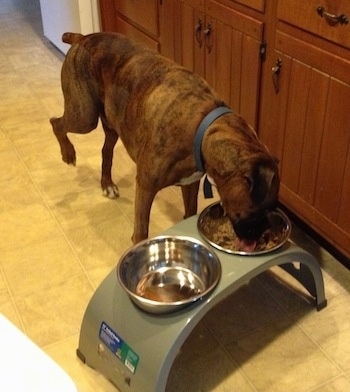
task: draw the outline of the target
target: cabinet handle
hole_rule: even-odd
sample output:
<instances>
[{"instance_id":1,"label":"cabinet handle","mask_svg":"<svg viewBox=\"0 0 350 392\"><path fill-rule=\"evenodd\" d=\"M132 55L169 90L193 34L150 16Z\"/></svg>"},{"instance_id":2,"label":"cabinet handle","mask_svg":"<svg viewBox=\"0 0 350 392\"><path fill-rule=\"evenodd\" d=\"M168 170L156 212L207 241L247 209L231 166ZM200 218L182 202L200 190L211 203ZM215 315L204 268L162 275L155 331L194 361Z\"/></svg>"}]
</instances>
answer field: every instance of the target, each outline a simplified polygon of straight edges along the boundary
<instances>
[{"instance_id":1,"label":"cabinet handle","mask_svg":"<svg viewBox=\"0 0 350 392\"><path fill-rule=\"evenodd\" d=\"M209 53L210 53L212 48L211 37L212 28L211 23L208 23L206 28L203 33L204 33L205 44L207 48Z\"/></svg>"},{"instance_id":2,"label":"cabinet handle","mask_svg":"<svg viewBox=\"0 0 350 392\"><path fill-rule=\"evenodd\" d=\"M337 24L345 25L349 23L349 20L347 16L343 14L337 15L332 14L326 11L325 7L321 6L318 6L316 10L318 15L325 18L328 23L332 26L336 25Z\"/></svg>"},{"instance_id":3,"label":"cabinet handle","mask_svg":"<svg viewBox=\"0 0 350 392\"><path fill-rule=\"evenodd\" d=\"M275 94L278 94L279 90L279 79L280 73L282 66L282 62L281 58L278 58L274 67L272 67L272 77Z\"/></svg>"},{"instance_id":4,"label":"cabinet handle","mask_svg":"<svg viewBox=\"0 0 350 392\"><path fill-rule=\"evenodd\" d=\"M196 40L198 43L200 49L202 46L202 20L203 19L199 18L197 24L195 26L195 34Z\"/></svg>"}]
</instances>

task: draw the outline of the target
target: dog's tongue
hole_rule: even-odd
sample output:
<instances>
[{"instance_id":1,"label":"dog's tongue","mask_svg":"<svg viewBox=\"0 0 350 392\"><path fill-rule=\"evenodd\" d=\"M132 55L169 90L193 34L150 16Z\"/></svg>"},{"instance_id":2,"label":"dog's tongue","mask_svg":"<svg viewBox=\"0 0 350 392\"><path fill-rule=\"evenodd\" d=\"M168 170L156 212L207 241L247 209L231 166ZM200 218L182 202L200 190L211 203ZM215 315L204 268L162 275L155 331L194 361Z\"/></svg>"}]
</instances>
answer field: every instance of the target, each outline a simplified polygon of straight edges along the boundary
<instances>
[{"instance_id":1,"label":"dog's tongue","mask_svg":"<svg viewBox=\"0 0 350 392\"><path fill-rule=\"evenodd\" d=\"M236 238L235 243L235 248L240 251L248 252L252 252L255 250L257 243L257 242L253 240L249 240L245 239Z\"/></svg>"}]
</instances>

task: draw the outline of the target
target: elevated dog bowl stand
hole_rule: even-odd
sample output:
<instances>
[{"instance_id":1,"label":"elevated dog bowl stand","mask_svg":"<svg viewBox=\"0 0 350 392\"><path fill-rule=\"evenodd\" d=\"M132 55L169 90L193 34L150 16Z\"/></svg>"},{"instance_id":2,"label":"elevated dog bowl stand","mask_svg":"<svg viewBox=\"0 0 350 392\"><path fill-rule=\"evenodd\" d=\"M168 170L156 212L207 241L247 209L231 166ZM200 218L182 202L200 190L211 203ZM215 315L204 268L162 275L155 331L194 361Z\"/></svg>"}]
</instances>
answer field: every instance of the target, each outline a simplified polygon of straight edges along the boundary
<instances>
[{"instance_id":1,"label":"elevated dog bowl stand","mask_svg":"<svg viewBox=\"0 0 350 392\"><path fill-rule=\"evenodd\" d=\"M284 246L273 252L257 256L238 256L215 250L222 264L222 276L218 285L210 295L180 311L165 315L151 315L139 309L134 305L117 280L116 269L112 270L97 289L88 305L82 323L77 354L82 361L102 374L116 385L121 392L160 392L165 391L168 375L174 360L182 345L192 330L209 310L252 278L273 266L280 266L300 282L314 298L317 310L324 308L326 303L322 273L318 262L312 255L288 241ZM202 240L197 230L197 217L192 217L177 224L162 234L189 236Z\"/></svg>"}]
</instances>

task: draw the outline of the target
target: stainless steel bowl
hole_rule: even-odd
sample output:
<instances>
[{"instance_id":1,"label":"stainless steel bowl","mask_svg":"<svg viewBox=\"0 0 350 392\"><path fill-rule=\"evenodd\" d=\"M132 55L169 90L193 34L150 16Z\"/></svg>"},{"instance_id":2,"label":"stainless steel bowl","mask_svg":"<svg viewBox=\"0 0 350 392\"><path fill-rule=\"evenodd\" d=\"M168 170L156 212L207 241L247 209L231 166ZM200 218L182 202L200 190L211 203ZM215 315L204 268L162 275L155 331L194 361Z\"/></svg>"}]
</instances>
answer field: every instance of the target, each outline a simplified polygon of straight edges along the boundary
<instances>
[{"instance_id":1,"label":"stainless steel bowl","mask_svg":"<svg viewBox=\"0 0 350 392\"><path fill-rule=\"evenodd\" d=\"M291 231L291 224L289 219L279 208L268 213L268 219L269 227L262 235L258 242L256 250L250 252L241 250L237 250L232 247L235 235L231 224L228 217L226 217L220 202L216 202L204 209L199 216L197 223L198 230L202 237L211 245L217 249L232 254L250 256L254 256L269 253L281 247L289 238ZM229 234L225 240L221 241L216 234L221 233L225 231L224 225L230 225ZM267 243L268 238L275 238L274 242ZM266 245L264 246L264 240Z\"/></svg>"},{"instance_id":2,"label":"stainless steel bowl","mask_svg":"<svg viewBox=\"0 0 350 392\"><path fill-rule=\"evenodd\" d=\"M215 253L211 251L209 247L194 238L182 236L159 236L141 242L129 249L121 258L117 267L117 277L122 287L129 295L132 301L140 308L150 313L161 314L174 312L204 297L214 289L221 277L221 264Z\"/></svg>"}]
</instances>

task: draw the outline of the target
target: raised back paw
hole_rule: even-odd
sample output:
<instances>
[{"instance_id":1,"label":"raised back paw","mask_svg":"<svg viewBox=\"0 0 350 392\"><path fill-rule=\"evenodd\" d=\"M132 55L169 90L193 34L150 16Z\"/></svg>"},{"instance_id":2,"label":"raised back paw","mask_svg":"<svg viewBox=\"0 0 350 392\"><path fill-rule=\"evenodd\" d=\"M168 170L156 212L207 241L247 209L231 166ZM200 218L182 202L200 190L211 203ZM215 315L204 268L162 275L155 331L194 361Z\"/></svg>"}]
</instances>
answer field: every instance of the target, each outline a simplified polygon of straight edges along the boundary
<instances>
[{"instance_id":1,"label":"raised back paw","mask_svg":"<svg viewBox=\"0 0 350 392\"><path fill-rule=\"evenodd\" d=\"M76 153L74 147L70 142L69 139L66 143L62 143L61 146L61 148L62 160L69 165L77 166L76 165Z\"/></svg>"},{"instance_id":2,"label":"raised back paw","mask_svg":"<svg viewBox=\"0 0 350 392\"><path fill-rule=\"evenodd\" d=\"M51 118L50 121L52 125L54 133L59 143L62 157L62 160L66 163L70 165L76 165L76 153L73 145L68 138L65 130L64 129L63 122L62 118Z\"/></svg>"}]
</instances>

